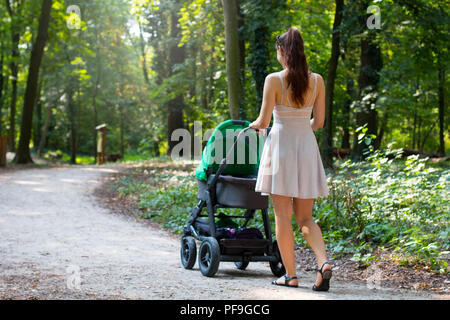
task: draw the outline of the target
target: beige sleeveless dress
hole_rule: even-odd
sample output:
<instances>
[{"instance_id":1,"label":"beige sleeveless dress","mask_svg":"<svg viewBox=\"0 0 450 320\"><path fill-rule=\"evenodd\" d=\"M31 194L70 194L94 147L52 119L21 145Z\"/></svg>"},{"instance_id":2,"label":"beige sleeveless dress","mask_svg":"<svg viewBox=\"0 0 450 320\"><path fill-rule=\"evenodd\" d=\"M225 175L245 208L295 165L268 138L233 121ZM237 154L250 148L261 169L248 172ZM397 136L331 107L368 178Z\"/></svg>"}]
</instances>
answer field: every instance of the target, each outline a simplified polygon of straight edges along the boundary
<instances>
[{"instance_id":1,"label":"beige sleeveless dress","mask_svg":"<svg viewBox=\"0 0 450 320\"><path fill-rule=\"evenodd\" d=\"M255 191L264 195L275 194L289 197L314 199L329 195L326 176L315 135L311 126L310 121L316 94L317 84L317 74L314 74L314 91L306 107L298 108L282 105L275 105L273 113L274 119L272 128L266 139L262 153L256 184ZM282 86L281 104L283 101L283 96L286 95L288 104L291 105L282 77L284 73L280 71L279 75Z\"/></svg>"}]
</instances>

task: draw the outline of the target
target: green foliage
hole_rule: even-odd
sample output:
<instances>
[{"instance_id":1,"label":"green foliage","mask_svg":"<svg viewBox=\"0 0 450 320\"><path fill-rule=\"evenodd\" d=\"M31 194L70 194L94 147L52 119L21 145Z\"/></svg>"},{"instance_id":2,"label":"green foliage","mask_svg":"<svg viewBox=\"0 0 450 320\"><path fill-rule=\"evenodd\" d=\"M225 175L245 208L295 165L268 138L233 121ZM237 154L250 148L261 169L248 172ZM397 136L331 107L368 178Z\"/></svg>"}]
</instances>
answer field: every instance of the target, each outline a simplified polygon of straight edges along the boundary
<instances>
[{"instance_id":1,"label":"green foliage","mask_svg":"<svg viewBox=\"0 0 450 320\"><path fill-rule=\"evenodd\" d=\"M142 218L147 218L160 223L163 227L171 229L175 232L180 233L187 220L191 213L192 207L195 206L196 192L195 193L196 184L193 178L185 172L180 171L180 165L174 164L160 168L147 167L130 170L129 175L122 178L118 183L118 190L120 195L128 195L138 203L138 206L143 212ZM163 158L165 162L169 159ZM178 176L173 174L178 172ZM184 173L180 175L180 172Z\"/></svg>"},{"instance_id":2,"label":"green foliage","mask_svg":"<svg viewBox=\"0 0 450 320\"><path fill-rule=\"evenodd\" d=\"M155 156L167 149L168 131L166 103L178 94L184 98L183 121L185 128L191 128L194 121L201 121L207 130L228 119L227 83L223 13L220 1L207 0L163 1L137 0L119 0L106 4L100 0L54 0L48 42L40 75L40 90L41 114L35 116L33 128L34 146L38 146L47 107L52 109L45 149L60 149L69 152L71 148L71 135L75 136L77 151L91 156L95 151L95 124L108 123L108 153L131 152ZM363 105L377 110L381 144L371 144L374 149L385 147L385 141L394 141L394 146L429 152L439 150L439 117L438 70L448 70L448 7L444 1L389 1L376 1L382 12L382 30L370 31L381 50L383 63L377 90L362 93L363 101L358 101L358 79L361 52L360 40L369 32L360 21L366 14L363 7L371 1L349 1L345 3L343 23L341 27L341 58L337 69L333 116L333 143L338 146L345 130L357 136L354 115ZM275 37L294 25L302 31L310 69L326 77L331 50L331 34L335 11L334 1L317 0L313 1L287 0L278 1L240 0L240 37L243 42L242 88L241 116L250 122L256 118L260 110L263 84L266 74L282 70L276 58ZM16 13L10 18L5 1L0 1L0 108L1 130L8 131L11 127L12 81L11 64L19 65L15 136L19 136L19 125L31 45L37 31L40 2L11 0ZM170 65L168 50L173 44L186 47L185 63ZM81 30L68 29L67 23L72 17L66 10L73 3L81 8ZM174 14L178 16L182 35L172 36L171 18ZM13 55L12 32L19 35L18 57ZM444 119L444 145L448 146L450 137L446 131L448 120ZM440 85L447 98L448 76ZM350 112L343 107L351 105Z\"/></svg>"},{"instance_id":3,"label":"green foliage","mask_svg":"<svg viewBox=\"0 0 450 320\"><path fill-rule=\"evenodd\" d=\"M50 150L42 154L41 155L42 158L48 161L53 162L60 162L69 163L70 161L71 156L63 151L58 149L59 150L50 151ZM94 157L87 155L77 155L76 159L76 163L82 165L91 165L95 163L94 158Z\"/></svg>"},{"instance_id":4,"label":"green foliage","mask_svg":"<svg viewBox=\"0 0 450 320\"><path fill-rule=\"evenodd\" d=\"M447 263L439 258L450 248L448 239L449 227L450 198L448 193L450 174L448 168L434 168L427 163L427 158L421 159L417 156L409 156L405 161L398 159L400 150L388 149L384 152L376 151L367 158L366 162L354 163L349 160L338 164L338 172L329 178L330 197L318 199L315 205L316 219L324 231L324 236L330 243L330 248L338 255L345 253L355 252L354 259L365 264L372 258L372 254L380 245L412 259L430 265L436 272L446 270Z\"/></svg>"}]
</instances>

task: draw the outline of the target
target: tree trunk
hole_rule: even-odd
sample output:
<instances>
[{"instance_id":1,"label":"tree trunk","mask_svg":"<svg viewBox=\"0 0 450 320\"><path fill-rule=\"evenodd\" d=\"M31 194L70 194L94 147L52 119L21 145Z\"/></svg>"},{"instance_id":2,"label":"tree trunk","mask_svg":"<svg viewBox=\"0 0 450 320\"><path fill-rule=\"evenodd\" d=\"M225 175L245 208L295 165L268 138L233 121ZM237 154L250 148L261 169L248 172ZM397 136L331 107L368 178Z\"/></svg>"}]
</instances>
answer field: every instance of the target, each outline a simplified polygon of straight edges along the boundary
<instances>
[{"instance_id":1,"label":"tree trunk","mask_svg":"<svg viewBox=\"0 0 450 320\"><path fill-rule=\"evenodd\" d=\"M52 0L43 0L38 30L38 34L32 48L29 67L26 91L25 93L24 104L22 115L21 131L18 150L15 157L14 161L21 164L32 163L29 146L31 136L33 113L34 105L36 98L39 75L39 71L44 52L44 50L48 36L48 29L52 4Z\"/></svg>"},{"instance_id":2,"label":"tree trunk","mask_svg":"<svg viewBox=\"0 0 450 320\"><path fill-rule=\"evenodd\" d=\"M245 88L246 70L246 53L245 46L246 46L244 38L244 33L243 29L245 24L245 17L241 8L241 4L246 0L236 0L236 9L238 14L237 18L238 20L238 30L241 30L238 32L239 44L239 52L240 52L239 56L240 62L239 61L240 69L240 86L241 90L239 106L239 115L241 119L246 119L247 117L246 111L244 103L244 93L245 91L241 88Z\"/></svg>"},{"instance_id":3,"label":"tree trunk","mask_svg":"<svg viewBox=\"0 0 450 320\"><path fill-rule=\"evenodd\" d=\"M197 105L197 100L196 96L197 88L197 77L198 69L197 71L197 66L198 46L193 46L190 51L191 57L193 59L191 73L192 78L191 79L191 86L189 94L189 99L192 101L193 98L195 98L194 105Z\"/></svg>"},{"instance_id":4,"label":"tree trunk","mask_svg":"<svg viewBox=\"0 0 450 320\"><path fill-rule=\"evenodd\" d=\"M380 149L383 137L387 127L388 117L389 113L387 110L386 112L381 119L380 128L376 138L374 142L374 148L376 149Z\"/></svg>"},{"instance_id":5,"label":"tree trunk","mask_svg":"<svg viewBox=\"0 0 450 320\"><path fill-rule=\"evenodd\" d=\"M257 102L258 106L262 104L265 79L268 73L268 65L270 57L268 46L268 39L269 31L267 25L262 25L256 29L253 35L254 38L252 42L252 63L250 64L255 82Z\"/></svg>"},{"instance_id":6,"label":"tree trunk","mask_svg":"<svg viewBox=\"0 0 450 320\"><path fill-rule=\"evenodd\" d=\"M0 135L0 167L5 167L7 164L6 153L7 155L7 137Z\"/></svg>"},{"instance_id":7,"label":"tree trunk","mask_svg":"<svg viewBox=\"0 0 450 320\"><path fill-rule=\"evenodd\" d=\"M207 85L207 68L206 57L205 52L204 52L202 47L200 47L199 57L200 59L201 71L200 88L201 86L200 93L200 100L201 110L203 111L207 110L208 106L208 98L207 94L208 90Z\"/></svg>"},{"instance_id":8,"label":"tree trunk","mask_svg":"<svg viewBox=\"0 0 450 320\"><path fill-rule=\"evenodd\" d=\"M422 128L422 119L419 115L418 117L417 134L417 149L420 151L422 151L421 146L422 134L421 136Z\"/></svg>"},{"instance_id":9,"label":"tree trunk","mask_svg":"<svg viewBox=\"0 0 450 320\"><path fill-rule=\"evenodd\" d=\"M444 138L445 124L445 118L444 120L445 112L445 70L443 65L442 65L439 60L438 65L438 87L439 109L439 154L442 158L445 156L445 142ZM440 54L439 59L440 61Z\"/></svg>"},{"instance_id":10,"label":"tree trunk","mask_svg":"<svg viewBox=\"0 0 450 320\"><path fill-rule=\"evenodd\" d=\"M2 134L2 129L3 131L2 123L3 125L1 114L2 116L3 103L4 97L3 99L4 79L5 79L3 71L4 59L4 50L3 41L1 42L0 51L0 137ZM3 35L4 34L0 34L0 39L2 39Z\"/></svg>"},{"instance_id":11,"label":"tree trunk","mask_svg":"<svg viewBox=\"0 0 450 320\"><path fill-rule=\"evenodd\" d=\"M77 148L77 132L76 115L74 99L74 91L70 82L69 81L68 87L66 91L67 105L67 111L69 116L70 132L70 143L71 155L70 164L76 164Z\"/></svg>"},{"instance_id":12,"label":"tree trunk","mask_svg":"<svg viewBox=\"0 0 450 320\"><path fill-rule=\"evenodd\" d=\"M141 56L143 60L142 62L142 66L144 78L147 85L151 84L150 83L148 74L146 56L146 52L145 43L143 35L143 29L138 17L138 22L140 37L140 42Z\"/></svg>"},{"instance_id":13,"label":"tree trunk","mask_svg":"<svg viewBox=\"0 0 450 320\"><path fill-rule=\"evenodd\" d=\"M49 105L47 108L46 117L42 134L40 139L39 146L37 151L37 155L40 156L42 151L43 150L45 146L46 140L47 135L50 122L51 111L51 107Z\"/></svg>"},{"instance_id":14,"label":"tree trunk","mask_svg":"<svg viewBox=\"0 0 450 320\"><path fill-rule=\"evenodd\" d=\"M214 75L215 67L214 69L215 63L215 56L214 58L215 50L215 39L213 39L213 41L211 45L210 59L209 66L209 75L208 94L207 103L209 108L212 103L214 94Z\"/></svg>"},{"instance_id":15,"label":"tree trunk","mask_svg":"<svg viewBox=\"0 0 450 320\"><path fill-rule=\"evenodd\" d=\"M416 147L416 138L417 122L418 112L419 98L420 96L418 95L416 99L414 107L413 122L413 130L412 135L413 133L412 140L412 149L413 151ZM420 88L419 78L417 78L416 83L416 90L417 92Z\"/></svg>"},{"instance_id":16,"label":"tree trunk","mask_svg":"<svg viewBox=\"0 0 450 320\"><path fill-rule=\"evenodd\" d=\"M93 101L93 117L94 115L93 123L93 127L92 131L94 142L93 148L94 158L94 164L97 163L97 152L98 154L97 145L98 141L97 140L97 132L96 128L98 125L98 113L96 101L96 97L94 94Z\"/></svg>"},{"instance_id":17,"label":"tree trunk","mask_svg":"<svg viewBox=\"0 0 450 320\"><path fill-rule=\"evenodd\" d=\"M121 159L124 159L125 150L124 131L125 130L124 125L124 116L123 107L125 106L119 106L120 112L120 151Z\"/></svg>"},{"instance_id":18,"label":"tree trunk","mask_svg":"<svg viewBox=\"0 0 450 320\"><path fill-rule=\"evenodd\" d=\"M417 121L417 107L416 105L414 111L413 125L413 129L412 146L413 151L416 147L416 139Z\"/></svg>"},{"instance_id":19,"label":"tree trunk","mask_svg":"<svg viewBox=\"0 0 450 320\"><path fill-rule=\"evenodd\" d=\"M14 34L12 38L12 54L13 62L10 63L12 88L11 100L10 111L10 122L9 135L8 139L9 147L14 152L16 148L16 136L15 132L16 122L17 95L18 81L18 74L19 66L17 60L19 57L19 51L18 46L20 38L19 34Z\"/></svg>"},{"instance_id":20,"label":"tree trunk","mask_svg":"<svg viewBox=\"0 0 450 320\"><path fill-rule=\"evenodd\" d=\"M177 129L184 127L183 116L183 110L185 106L184 100L182 94L180 93L173 99L166 104L168 111L167 123L168 135L168 155L170 155L172 150L178 143L178 141L172 141L171 137L173 132ZM183 63L185 60L185 46L178 46L181 35L181 30L178 22L179 18L179 6L181 2L180 0L175 0L175 8L172 9L171 18L171 38L173 42L169 50L169 67L171 71L174 65ZM174 72L170 71L170 76L172 76ZM175 91L179 88L174 88Z\"/></svg>"},{"instance_id":21,"label":"tree trunk","mask_svg":"<svg viewBox=\"0 0 450 320\"><path fill-rule=\"evenodd\" d=\"M42 83L42 79L39 84L37 96L35 105L36 109L35 129L33 133L33 142L34 148L37 152L37 150L40 140L40 136L42 129L42 102L41 97Z\"/></svg>"},{"instance_id":22,"label":"tree trunk","mask_svg":"<svg viewBox=\"0 0 450 320\"><path fill-rule=\"evenodd\" d=\"M425 135L420 145L419 149L422 153L423 152L425 144L426 141L431 133L432 131L433 133L434 128L438 122L439 121L435 121L425 134Z\"/></svg>"},{"instance_id":23,"label":"tree trunk","mask_svg":"<svg viewBox=\"0 0 450 320\"><path fill-rule=\"evenodd\" d=\"M240 77L240 56L239 47L238 24L238 16L236 0L222 0L222 4L224 13L226 45L226 68L227 74L229 109L230 117L233 119L239 119L241 94Z\"/></svg>"},{"instance_id":24,"label":"tree trunk","mask_svg":"<svg viewBox=\"0 0 450 320\"><path fill-rule=\"evenodd\" d=\"M93 150L94 154L94 164L97 163L97 131L96 127L99 125L98 122L98 115L97 98L100 81L102 67L101 63L101 59L97 58L99 57L99 53L98 50L96 54L97 62L97 80L96 78L94 93L92 98L93 110L94 115L92 132L94 140Z\"/></svg>"},{"instance_id":25,"label":"tree trunk","mask_svg":"<svg viewBox=\"0 0 450 320\"><path fill-rule=\"evenodd\" d=\"M325 126L322 137L322 159L326 167L332 167L333 165L332 159L333 155L332 151L333 149L333 108L334 90L336 74L340 53L340 33L339 29L342 21L343 14L344 0L336 0L336 7L332 38L332 45L331 56L329 64L325 96L325 106L326 110L325 119Z\"/></svg>"},{"instance_id":26,"label":"tree trunk","mask_svg":"<svg viewBox=\"0 0 450 320\"><path fill-rule=\"evenodd\" d=\"M343 111L343 135L342 139L341 148L345 149L349 149L350 147L350 132L349 128L350 124L350 108L352 103L353 91L353 79L349 78L346 85L347 87L346 89L348 97L344 104Z\"/></svg>"},{"instance_id":27,"label":"tree trunk","mask_svg":"<svg viewBox=\"0 0 450 320\"><path fill-rule=\"evenodd\" d=\"M97 98L99 90L101 76L102 74L102 60L100 57L100 51L99 36L98 29L96 29L95 38L96 42L96 61L97 71L94 92L92 97L93 113L93 120L92 135L94 142L92 151L94 155L94 164L98 163L97 162L97 157L98 153L97 146L97 139L98 133L96 127L99 125L98 120L98 113ZM139 23L140 31L142 34L142 28Z\"/></svg>"},{"instance_id":28,"label":"tree trunk","mask_svg":"<svg viewBox=\"0 0 450 320\"><path fill-rule=\"evenodd\" d=\"M8 134L8 141L9 147L12 151L16 151L16 120L17 98L18 74L19 70L19 66L18 61L20 57L19 45L20 39L20 33L18 32L19 28L16 24L17 17L21 16L21 9L23 2L21 1L15 1L5 0L7 10L11 19L10 32L11 30L11 55L12 61L10 62L12 89L10 110L10 114L9 118L10 126Z\"/></svg>"},{"instance_id":29,"label":"tree trunk","mask_svg":"<svg viewBox=\"0 0 450 320\"><path fill-rule=\"evenodd\" d=\"M172 141L171 137L173 132L176 130L184 127L183 116L184 101L182 96L178 95L175 99L173 99L166 104L169 110L167 121L168 133L168 144L169 148L168 149L168 155L170 155L172 150L179 142L177 141Z\"/></svg>"},{"instance_id":30,"label":"tree trunk","mask_svg":"<svg viewBox=\"0 0 450 320\"><path fill-rule=\"evenodd\" d=\"M356 125L358 128L367 124L367 135L371 134L376 135L378 134L378 119L376 109L371 106L376 103L376 95L378 87L379 77L379 72L382 67L381 47L375 41L375 31L369 29L367 36L362 36L360 45L361 45L359 84L359 100L360 104L357 112L356 113ZM355 134L353 146L352 157L355 160L361 160L366 157L365 153L366 147L365 143L358 143L358 134ZM360 15L360 24L362 28L366 28L367 15ZM369 2L362 0L361 7L364 13ZM364 95L370 94L375 97L363 101Z\"/></svg>"}]
</instances>

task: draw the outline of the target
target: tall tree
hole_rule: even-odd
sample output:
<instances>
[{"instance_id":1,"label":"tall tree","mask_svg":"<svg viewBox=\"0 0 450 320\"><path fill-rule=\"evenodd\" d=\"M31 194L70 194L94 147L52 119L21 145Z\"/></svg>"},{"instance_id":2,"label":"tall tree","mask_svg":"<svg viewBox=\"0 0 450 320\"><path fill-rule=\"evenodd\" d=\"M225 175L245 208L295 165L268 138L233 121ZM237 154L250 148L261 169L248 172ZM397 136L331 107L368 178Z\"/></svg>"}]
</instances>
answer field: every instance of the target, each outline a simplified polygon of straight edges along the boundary
<instances>
[{"instance_id":1,"label":"tall tree","mask_svg":"<svg viewBox=\"0 0 450 320\"><path fill-rule=\"evenodd\" d=\"M258 106L260 106L262 102L265 79L268 73L268 69L270 61L269 43L270 37L270 26L267 22L273 11L272 1L262 0L256 0L249 3L249 11L248 16L250 21L246 22L249 41L249 49L250 53L248 59L248 63L251 70L253 78L255 82L256 96ZM270 45L270 49L274 48Z\"/></svg>"},{"instance_id":2,"label":"tall tree","mask_svg":"<svg viewBox=\"0 0 450 320\"><path fill-rule=\"evenodd\" d=\"M169 65L170 69L169 76L176 76L177 72L174 70L177 65L181 65L186 59L185 45L180 45L181 35L181 29L179 23L180 14L179 16L180 5L182 4L182 0L175 0L171 13L171 30L170 28L171 44L169 50ZM168 153L169 155L178 142L171 139L172 133L177 129L184 127L183 116L183 109L185 108L185 104L182 92L174 88L176 95L174 98L167 102L168 116L167 120L168 138Z\"/></svg>"},{"instance_id":3,"label":"tall tree","mask_svg":"<svg viewBox=\"0 0 450 320\"><path fill-rule=\"evenodd\" d=\"M243 11L242 6L245 0L237 0L236 2L238 17L238 30L240 58L240 85L242 89L245 85L246 77L246 52L245 29L245 15ZM240 109L240 118L244 119L248 117L247 116L244 101L244 93L245 92L241 91L240 102L239 111Z\"/></svg>"},{"instance_id":4,"label":"tall tree","mask_svg":"<svg viewBox=\"0 0 450 320\"><path fill-rule=\"evenodd\" d=\"M77 120L77 109L74 97L75 96L75 92L78 86L78 79L71 75L68 75L66 79L65 92L66 108L69 122L70 142L70 149L71 153L70 162L72 164L76 164L76 160L78 148L77 139L78 141L79 124ZM67 60L70 66L71 60L69 54Z\"/></svg>"},{"instance_id":5,"label":"tall tree","mask_svg":"<svg viewBox=\"0 0 450 320\"><path fill-rule=\"evenodd\" d=\"M446 78L445 80L446 70L444 65L440 60L438 63L438 88L439 110L439 153L442 157L445 156L445 144L444 135L446 130L445 125L445 88ZM439 56L439 60L442 59L441 54Z\"/></svg>"},{"instance_id":6,"label":"tall tree","mask_svg":"<svg viewBox=\"0 0 450 320\"><path fill-rule=\"evenodd\" d=\"M333 26L332 37L332 42L331 57L329 63L327 79L326 85L325 100L326 115L325 118L325 126L322 137L322 158L325 166L331 167L332 165L333 132L333 107L334 91L336 75L340 53L340 28L343 16L344 0L336 0L335 18Z\"/></svg>"},{"instance_id":7,"label":"tall tree","mask_svg":"<svg viewBox=\"0 0 450 320\"><path fill-rule=\"evenodd\" d=\"M16 122L16 112L17 104L18 84L19 62L20 54L19 50L20 32L19 22L21 18L23 4L25 0L5 0L8 13L11 19L10 27L11 33L11 60L10 64L11 74L12 90L10 110L10 125L8 139L10 149L14 151L16 148L16 136L15 132Z\"/></svg>"},{"instance_id":8,"label":"tall tree","mask_svg":"<svg viewBox=\"0 0 450 320\"><path fill-rule=\"evenodd\" d=\"M36 100L40 66L43 57L44 51L48 36L48 30L52 4L52 0L42 0L41 14L39 21L38 33L32 48L28 73L27 84L24 101L24 105L22 115L21 131L18 149L15 157L14 162L22 164L33 163L30 153L29 145L31 137L34 104Z\"/></svg>"},{"instance_id":9,"label":"tall tree","mask_svg":"<svg viewBox=\"0 0 450 320\"><path fill-rule=\"evenodd\" d=\"M424 55L428 57L428 61L435 67L436 77L436 85L438 100L439 145L438 151L441 156L445 156L445 142L444 138L446 129L445 124L445 115L446 111L445 100L445 82L446 70L448 66L448 57L449 45L448 20L449 22L448 11L448 2L442 0L430 2L420 0L398 1L401 6L412 13L412 17L418 25L419 35L420 42L427 44L419 49L420 54L419 59ZM431 55L423 50L431 51Z\"/></svg>"},{"instance_id":10,"label":"tall tree","mask_svg":"<svg viewBox=\"0 0 450 320\"><path fill-rule=\"evenodd\" d=\"M240 81L240 55L238 29L238 16L236 0L222 0L222 3L224 15L225 28L226 48L226 64L228 88L228 96L229 112L232 119L239 119L240 113L241 88Z\"/></svg>"},{"instance_id":11,"label":"tall tree","mask_svg":"<svg viewBox=\"0 0 450 320\"><path fill-rule=\"evenodd\" d=\"M3 132L2 121L2 112L4 101L4 94L3 94L5 78L4 73L3 67L4 65L4 45L3 40L0 45L0 134L1 136ZM0 39L4 40L3 39L3 33L1 29L0 31Z\"/></svg>"},{"instance_id":12,"label":"tall tree","mask_svg":"<svg viewBox=\"0 0 450 320\"><path fill-rule=\"evenodd\" d=\"M357 127L362 127L367 124L367 130L366 135L378 136L378 118L377 111L375 107L378 94L378 83L380 79L380 72L382 68L382 62L381 49L376 37L377 30L369 30L367 27L368 14L366 13L369 6L370 2L366 0L362 0L359 4L359 11L365 14L360 14L359 21L360 27L362 31L360 43L360 71L358 80L359 88L358 86L359 104L356 114L356 123ZM366 155L365 153L366 147L365 141L361 143L356 133L354 140L354 144L352 154L352 159L364 159Z\"/></svg>"}]
</instances>

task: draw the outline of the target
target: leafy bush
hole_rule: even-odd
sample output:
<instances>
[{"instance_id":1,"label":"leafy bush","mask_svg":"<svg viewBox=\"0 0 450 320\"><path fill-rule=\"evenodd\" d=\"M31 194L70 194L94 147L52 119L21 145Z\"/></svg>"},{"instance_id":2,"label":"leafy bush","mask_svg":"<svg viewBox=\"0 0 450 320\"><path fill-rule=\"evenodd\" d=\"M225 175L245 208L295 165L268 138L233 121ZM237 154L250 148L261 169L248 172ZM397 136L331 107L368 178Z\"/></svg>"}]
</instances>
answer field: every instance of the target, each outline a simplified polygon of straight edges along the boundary
<instances>
[{"instance_id":1,"label":"leafy bush","mask_svg":"<svg viewBox=\"0 0 450 320\"><path fill-rule=\"evenodd\" d=\"M421 159L415 155L410 156L404 161L399 159L400 150L389 149L384 152L376 151L363 162L356 162L347 161L339 163L337 172L329 177L330 195L326 198L321 198L316 201L315 210L317 221L321 226L325 237L336 255L353 252L355 261L366 261L370 253L380 247L389 248L405 257L405 261L421 262L431 266L435 271L446 272L448 265L440 256L448 253L449 245L449 206L448 183L450 176L448 169L440 169L427 166L427 158Z\"/></svg>"}]
</instances>

